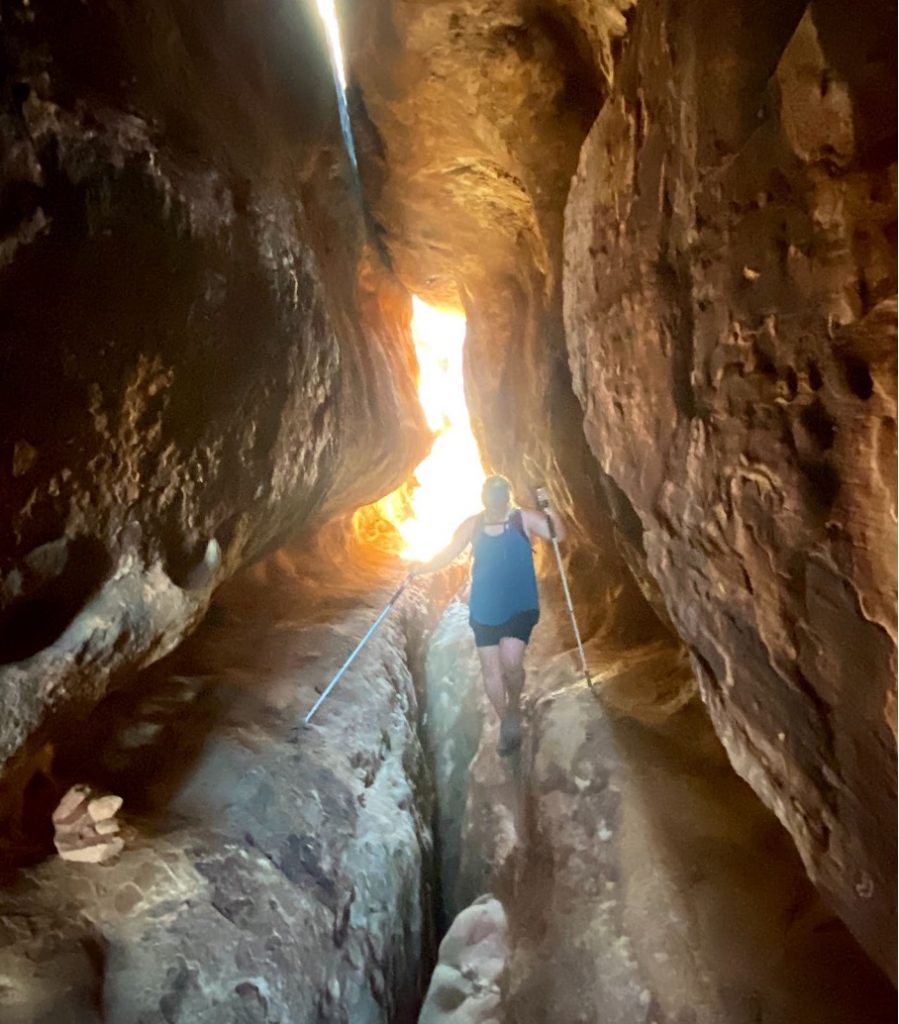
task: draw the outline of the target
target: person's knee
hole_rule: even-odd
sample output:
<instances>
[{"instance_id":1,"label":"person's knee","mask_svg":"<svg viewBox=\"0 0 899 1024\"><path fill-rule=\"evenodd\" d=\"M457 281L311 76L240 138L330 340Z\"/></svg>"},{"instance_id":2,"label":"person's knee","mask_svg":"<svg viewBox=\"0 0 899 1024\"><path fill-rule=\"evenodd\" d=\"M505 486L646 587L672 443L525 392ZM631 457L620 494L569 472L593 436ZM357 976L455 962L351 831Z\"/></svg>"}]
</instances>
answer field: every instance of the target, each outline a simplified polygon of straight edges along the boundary
<instances>
[{"instance_id":1,"label":"person's knee","mask_svg":"<svg viewBox=\"0 0 899 1024\"><path fill-rule=\"evenodd\" d=\"M497 686L502 686L505 679L504 673L501 666L497 665L485 674L485 679L490 683Z\"/></svg>"},{"instance_id":2,"label":"person's knee","mask_svg":"<svg viewBox=\"0 0 899 1024\"><path fill-rule=\"evenodd\" d=\"M503 680L508 687L520 688L523 683L525 675L524 668L521 662L517 661L503 662L502 669Z\"/></svg>"},{"instance_id":3,"label":"person's knee","mask_svg":"<svg viewBox=\"0 0 899 1024\"><path fill-rule=\"evenodd\" d=\"M482 675L487 685L502 686L504 678L502 666L498 661L495 663L482 664Z\"/></svg>"}]
</instances>

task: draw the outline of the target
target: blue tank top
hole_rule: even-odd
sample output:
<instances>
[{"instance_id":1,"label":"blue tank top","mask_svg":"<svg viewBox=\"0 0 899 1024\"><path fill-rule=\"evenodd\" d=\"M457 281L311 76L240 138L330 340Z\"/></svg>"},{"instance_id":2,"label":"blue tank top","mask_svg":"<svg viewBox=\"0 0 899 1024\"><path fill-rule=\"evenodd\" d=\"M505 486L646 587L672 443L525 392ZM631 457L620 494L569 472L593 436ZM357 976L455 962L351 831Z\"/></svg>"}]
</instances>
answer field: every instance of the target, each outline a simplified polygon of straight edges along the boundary
<instances>
[{"instance_id":1,"label":"blue tank top","mask_svg":"<svg viewBox=\"0 0 899 1024\"><path fill-rule=\"evenodd\" d=\"M473 555L472 581L469 606L471 619L484 625L500 625L519 613L539 609L538 592L532 552L530 542L524 532L520 510L514 510L499 535L491 536L484 531L482 518L476 525L472 541Z\"/></svg>"}]
</instances>

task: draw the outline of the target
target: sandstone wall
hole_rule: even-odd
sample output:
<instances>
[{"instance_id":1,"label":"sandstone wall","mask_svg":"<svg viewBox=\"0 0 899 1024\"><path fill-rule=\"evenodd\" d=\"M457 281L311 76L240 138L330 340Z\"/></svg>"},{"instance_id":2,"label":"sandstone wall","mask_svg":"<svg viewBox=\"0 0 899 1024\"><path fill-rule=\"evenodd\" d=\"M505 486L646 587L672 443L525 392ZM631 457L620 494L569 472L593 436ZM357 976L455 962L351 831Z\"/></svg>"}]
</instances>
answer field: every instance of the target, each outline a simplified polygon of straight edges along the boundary
<instances>
[{"instance_id":1,"label":"sandstone wall","mask_svg":"<svg viewBox=\"0 0 899 1024\"><path fill-rule=\"evenodd\" d=\"M641 526L646 568L662 590L673 623L689 645L707 706L733 763L790 831L808 871L871 953L892 971L895 957L895 371L895 148L887 14L874 4L857 13L851 33L833 5L647 4L641 6L612 92L586 142L566 210L565 325L574 385L584 411L584 431L602 468L616 481Z\"/></svg>"},{"instance_id":2,"label":"sandstone wall","mask_svg":"<svg viewBox=\"0 0 899 1024\"><path fill-rule=\"evenodd\" d=\"M810 873L878 962L893 970L895 835L895 70L890 13L876 3L862 4L847 31L846 10L835 3L519 3L406 5L383 0L346 13L364 190L400 277L416 292L463 305L469 318L467 388L474 426L487 462L511 475L521 496L543 476L574 526L569 568L598 674L622 652L658 641L679 659L667 627L686 641L715 727L737 769L790 831Z\"/></svg>"},{"instance_id":3,"label":"sandstone wall","mask_svg":"<svg viewBox=\"0 0 899 1024\"><path fill-rule=\"evenodd\" d=\"M188 3L37 3L6 4L3 15L0 283L0 681L4 694L0 762L10 757L51 712L91 704L116 677L172 648L204 613L212 586L304 525L381 495L399 483L426 449L427 435L414 392L408 297L386 272L368 235L340 135L333 85L320 19L312 3L232 4L214 10Z\"/></svg>"},{"instance_id":4,"label":"sandstone wall","mask_svg":"<svg viewBox=\"0 0 899 1024\"><path fill-rule=\"evenodd\" d=\"M344 5L345 42L351 69L350 93L366 201L399 276L409 289L432 301L463 305L467 316L466 395L474 430L487 463L511 477L520 501L533 505L533 486L546 481L572 530L573 583L585 633L601 632L616 649L661 638L667 633L657 613L664 610L647 577L637 583L623 553L641 544L641 531L609 514L615 486L600 469L583 436L580 407L573 393L562 321L562 234L564 205L582 142L609 88L612 54L619 53L631 4L522 4L515 0L467 3L453 0L417 6L379 0L363 5Z\"/></svg>"}]
</instances>

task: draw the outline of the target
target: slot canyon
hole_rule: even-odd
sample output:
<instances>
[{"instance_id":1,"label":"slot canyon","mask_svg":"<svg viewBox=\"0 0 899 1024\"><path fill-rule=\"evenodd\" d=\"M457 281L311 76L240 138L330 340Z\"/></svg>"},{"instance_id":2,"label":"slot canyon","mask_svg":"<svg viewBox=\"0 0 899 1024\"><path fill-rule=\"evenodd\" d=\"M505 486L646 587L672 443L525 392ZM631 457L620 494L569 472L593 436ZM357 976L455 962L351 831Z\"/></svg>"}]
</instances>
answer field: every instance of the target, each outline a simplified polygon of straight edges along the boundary
<instances>
[{"instance_id":1,"label":"slot canyon","mask_svg":"<svg viewBox=\"0 0 899 1024\"><path fill-rule=\"evenodd\" d=\"M0 1023L27 1024L881 1024L896 1015L896 3L879 0L335 0L223 0L2 0L0 21ZM479 504L485 475L504 474L525 509L543 485L567 532L560 549L534 544L542 613L526 653L521 749L503 758L468 619L469 555L432 574L409 575L410 559L430 559ZM397 600L307 725L310 709L396 593ZM565 579L590 674L585 679L566 603Z\"/></svg>"}]
</instances>

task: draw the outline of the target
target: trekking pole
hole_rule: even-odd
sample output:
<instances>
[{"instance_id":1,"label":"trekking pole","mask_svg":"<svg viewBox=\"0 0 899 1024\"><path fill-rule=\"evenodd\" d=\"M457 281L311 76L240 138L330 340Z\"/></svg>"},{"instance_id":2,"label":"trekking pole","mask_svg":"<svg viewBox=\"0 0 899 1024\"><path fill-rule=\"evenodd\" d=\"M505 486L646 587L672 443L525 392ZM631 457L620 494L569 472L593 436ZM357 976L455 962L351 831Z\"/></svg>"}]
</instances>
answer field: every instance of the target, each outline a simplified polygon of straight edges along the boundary
<instances>
[{"instance_id":1,"label":"trekking pole","mask_svg":"<svg viewBox=\"0 0 899 1024\"><path fill-rule=\"evenodd\" d=\"M319 697L304 719L304 724L308 725L318 709L326 699L368 641L373 635L397 601L412 578L412 574L409 574L392 596L389 601L326 688Z\"/></svg>"},{"instance_id":2,"label":"trekking pole","mask_svg":"<svg viewBox=\"0 0 899 1024\"><path fill-rule=\"evenodd\" d=\"M547 493L545 488L537 488L536 493L538 506L545 515L560 574L565 599L586 681L591 690L594 686L588 667L574 610L555 527L552 517L549 512L550 507Z\"/></svg>"}]
</instances>

